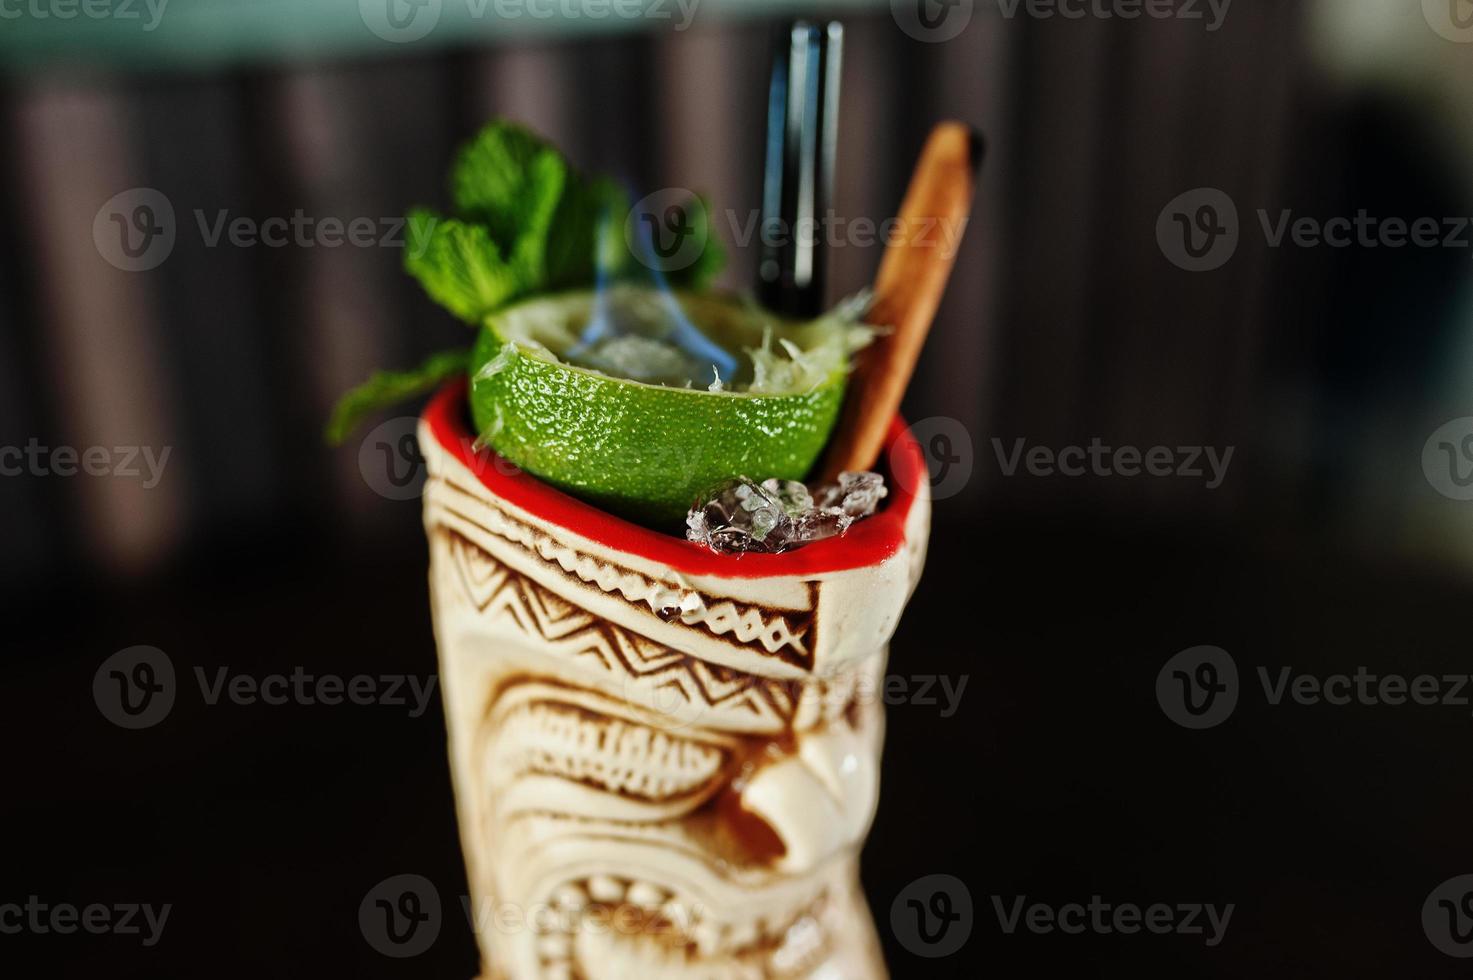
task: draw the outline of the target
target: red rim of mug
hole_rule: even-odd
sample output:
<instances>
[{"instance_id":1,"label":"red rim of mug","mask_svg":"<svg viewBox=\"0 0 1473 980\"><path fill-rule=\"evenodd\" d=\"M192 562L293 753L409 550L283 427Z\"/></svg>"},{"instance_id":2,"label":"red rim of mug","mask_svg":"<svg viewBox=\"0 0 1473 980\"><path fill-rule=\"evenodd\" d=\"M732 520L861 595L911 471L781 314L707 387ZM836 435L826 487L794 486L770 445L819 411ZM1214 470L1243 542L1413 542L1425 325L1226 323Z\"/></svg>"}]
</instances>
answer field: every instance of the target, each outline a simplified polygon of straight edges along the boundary
<instances>
[{"instance_id":1,"label":"red rim of mug","mask_svg":"<svg viewBox=\"0 0 1473 980\"><path fill-rule=\"evenodd\" d=\"M889 492L879 513L854 524L845 534L780 554L721 555L687 540L626 521L579 500L515 467L488 449L476 450L466 408L466 385L463 380L446 384L427 405L423 417L439 446L467 467L493 495L539 518L609 548L643 558L688 574L747 578L813 575L871 566L886 561L904 548L906 522L915 504L914 489L930 479L920 447L899 415L891 422L881 460Z\"/></svg>"}]
</instances>

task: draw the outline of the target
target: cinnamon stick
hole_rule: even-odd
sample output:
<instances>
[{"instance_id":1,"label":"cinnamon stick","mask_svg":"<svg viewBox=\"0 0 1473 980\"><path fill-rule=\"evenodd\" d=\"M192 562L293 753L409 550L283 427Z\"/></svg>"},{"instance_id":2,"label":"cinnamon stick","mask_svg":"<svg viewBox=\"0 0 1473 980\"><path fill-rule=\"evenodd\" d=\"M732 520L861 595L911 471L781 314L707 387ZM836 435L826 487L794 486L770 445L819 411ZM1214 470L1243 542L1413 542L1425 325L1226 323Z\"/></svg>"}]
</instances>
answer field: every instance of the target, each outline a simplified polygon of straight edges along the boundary
<instances>
[{"instance_id":1,"label":"cinnamon stick","mask_svg":"<svg viewBox=\"0 0 1473 980\"><path fill-rule=\"evenodd\" d=\"M887 330L859 354L848 385L843 411L821 471L823 480L832 480L842 471L874 468L891 421L898 410L948 280L970 209L983 148L980 136L960 122L944 122L934 127L921 153L897 217L896 230L882 258L874 286L874 301L866 320Z\"/></svg>"}]
</instances>

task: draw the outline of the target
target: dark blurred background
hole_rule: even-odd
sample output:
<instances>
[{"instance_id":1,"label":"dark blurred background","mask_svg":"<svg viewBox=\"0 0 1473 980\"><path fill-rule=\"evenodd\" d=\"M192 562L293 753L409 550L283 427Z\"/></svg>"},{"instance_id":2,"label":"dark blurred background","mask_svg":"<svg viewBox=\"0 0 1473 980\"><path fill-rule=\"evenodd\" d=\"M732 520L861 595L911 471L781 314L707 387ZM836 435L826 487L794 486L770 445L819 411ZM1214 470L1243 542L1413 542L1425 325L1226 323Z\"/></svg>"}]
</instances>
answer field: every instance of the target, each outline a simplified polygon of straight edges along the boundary
<instances>
[{"instance_id":1,"label":"dark blurred background","mask_svg":"<svg viewBox=\"0 0 1473 980\"><path fill-rule=\"evenodd\" d=\"M403 8L438 18L422 38L395 32L380 3L181 0L156 8L40 0L0 9L0 447L170 451L160 476L63 475L28 464L0 476L0 571L9 623L0 901L173 905L163 936L0 934L0 970L11 976L472 976L475 969L438 701L418 718L394 706L205 704L193 673L434 673L418 501L389 499L360 463L358 442L330 452L318 436L334 397L376 367L404 366L467 337L401 270L399 247L211 246L198 221L305 216L389 222L414 204L443 205L452 150L494 114L525 120L588 171L613 173L638 190L692 187L742 215L759 205L770 31L792 15L841 17L847 32L835 211L876 221L893 214L926 130L951 117L983 129L990 145L972 226L905 409L933 451L938 492L928 573L894 641L890 670L914 692L927 674L967 685L954 713L916 696L890 706L883 801L864 859L865 883L894 976L1461 976L1467 968L1433 944L1422 905L1441 882L1469 872L1469 705L1271 704L1257 673L1448 675L1473 669L1464 626L1473 596L1472 430L1473 7L1461 0L1237 0L1225 10L1186 0L1131 19L1125 3L935 3L800 4L701 0L692 16L592 17L577 3L550 18L479 16L461 0ZM1235 905L1225 937L1005 932L994 903L1090 901ZM1017 440L1056 451L1099 439L1107 446L1233 449L1224 478L1006 474ZM426 875L452 909L433 948L412 960L379 956L358 931L357 906L373 883L400 872ZM133 732L109 723L91 696L103 660L137 643L165 650L182 678L180 700L161 724ZM1242 683L1236 712L1208 731L1179 727L1156 702L1156 674L1173 654L1204 643L1232 654ZM965 882L974 909L960 950L935 959L890 924L890 905L913 880L934 873ZM140 272L118 268L105 242L109 201L142 188L159 192L175 211L176 240L166 259ZM1435 244L1271 244L1285 210L1295 219L1435 219ZM1238 227L1195 264L1176 225L1226 194ZM880 249L852 244L831 249L832 300L868 283ZM717 221L731 257L726 284L749 288L757 257Z\"/></svg>"}]
</instances>

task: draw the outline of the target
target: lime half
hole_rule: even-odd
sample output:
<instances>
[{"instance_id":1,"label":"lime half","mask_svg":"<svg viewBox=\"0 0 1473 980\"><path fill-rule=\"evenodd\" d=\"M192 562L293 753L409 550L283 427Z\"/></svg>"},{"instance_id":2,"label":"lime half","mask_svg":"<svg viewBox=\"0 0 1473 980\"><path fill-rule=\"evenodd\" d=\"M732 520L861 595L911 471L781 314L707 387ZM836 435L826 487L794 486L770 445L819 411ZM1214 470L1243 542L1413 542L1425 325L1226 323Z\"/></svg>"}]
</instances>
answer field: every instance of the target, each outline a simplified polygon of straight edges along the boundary
<instances>
[{"instance_id":1,"label":"lime half","mask_svg":"<svg viewBox=\"0 0 1473 980\"><path fill-rule=\"evenodd\" d=\"M540 297L507 308L487 318L471 357L471 414L481 440L521 468L600 507L641 522L664 526L677 524L702 492L731 477L801 479L815 463L833 428L842 402L850 353L867 339L868 331L840 313L807 323L786 320L725 294L667 292L623 286L603 293L579 292Z\"/></svg>"}]
</instances>

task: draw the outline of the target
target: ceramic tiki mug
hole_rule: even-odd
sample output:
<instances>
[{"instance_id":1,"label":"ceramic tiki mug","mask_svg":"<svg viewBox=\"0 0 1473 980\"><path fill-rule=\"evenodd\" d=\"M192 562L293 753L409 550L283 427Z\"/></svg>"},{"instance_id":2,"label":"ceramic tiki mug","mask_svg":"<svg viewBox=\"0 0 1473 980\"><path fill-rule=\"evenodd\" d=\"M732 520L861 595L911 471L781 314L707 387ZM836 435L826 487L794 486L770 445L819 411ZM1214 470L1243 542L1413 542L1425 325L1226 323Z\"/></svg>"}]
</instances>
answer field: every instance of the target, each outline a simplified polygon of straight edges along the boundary
<instances>
[{"instance_id":1,"label":"ceramic tiki mug","mask_svg":"<svg viewBox=\"0 0 1473 980\"><path fill-rule=\"evenodd\" d=\"M722 556L666 534L635 526L566 496L487 452L474 452L460 385L442 391L426 411L418 435L429 470L423 511L431 552L431 591L460 827L485 977L501 980L819 977L852 980L885 976L876 936L857 878L857 855L874 813L883 725L881 691L888 641L923 564L929 521L928 480L918 446L897 421L890 434L890 494L881 511L841 536L780 555Z\"/></svg>"}]
</instances>

